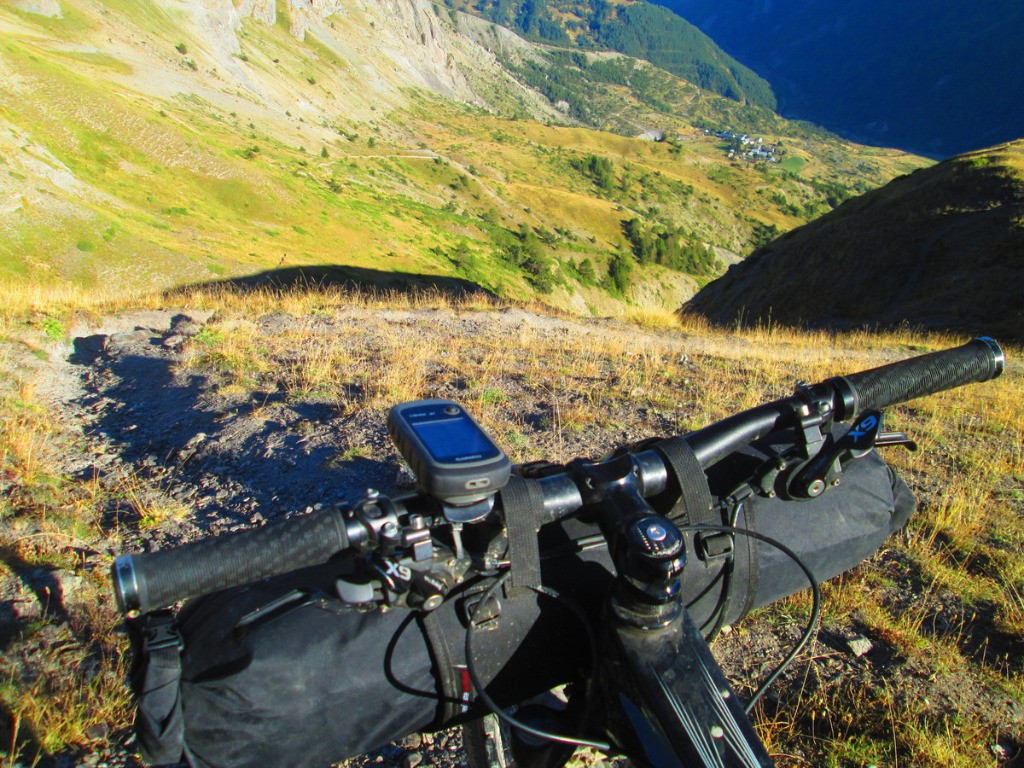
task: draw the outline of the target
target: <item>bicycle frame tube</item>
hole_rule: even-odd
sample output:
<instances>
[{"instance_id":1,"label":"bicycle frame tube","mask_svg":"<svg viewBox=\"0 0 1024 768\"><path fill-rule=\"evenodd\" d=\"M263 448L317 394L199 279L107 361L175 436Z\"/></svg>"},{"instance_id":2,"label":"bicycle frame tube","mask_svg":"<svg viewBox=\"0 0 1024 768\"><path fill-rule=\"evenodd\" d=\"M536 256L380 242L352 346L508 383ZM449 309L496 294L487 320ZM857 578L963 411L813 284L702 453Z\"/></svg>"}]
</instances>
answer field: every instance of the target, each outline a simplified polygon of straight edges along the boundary
<instances>
[{"instance_id":1,"label":"bicycle frame tube","mask_svg":"<svg viewBox=\"0 0 1024 768\"><path fill-rule=\"evenodd\" d=\"M663 768L702 766L708 768L770 768L773 763L755 733L738 698L732 691L695 624L685 610L670 625L661 629L640 629L609 620L603 643L606 651L601 667L601 688L609 709L608 731L621 741L618 746L638 764Z\"/></svg>"},{"instance_id":2,"label":"bicycle frame tube","mask_svg":"<svg viewBox=\"0 0 1024 768\"><path fill-rule=\"evenodd\" d=\"M606 601L598 675L607 712L606 729L623 751L640 764L663 768L701 766L708 768L768 768L773 764L691 617L682 604L680 577L684 574L686 561L685 540L674 523L656 513L644 499L641 484L642 472L635 458L628 454L604 463L574 462L569 469L585 492L585 500L596 507L597 519L610 550L618 574Z\"/></svg>"}]
</instances>

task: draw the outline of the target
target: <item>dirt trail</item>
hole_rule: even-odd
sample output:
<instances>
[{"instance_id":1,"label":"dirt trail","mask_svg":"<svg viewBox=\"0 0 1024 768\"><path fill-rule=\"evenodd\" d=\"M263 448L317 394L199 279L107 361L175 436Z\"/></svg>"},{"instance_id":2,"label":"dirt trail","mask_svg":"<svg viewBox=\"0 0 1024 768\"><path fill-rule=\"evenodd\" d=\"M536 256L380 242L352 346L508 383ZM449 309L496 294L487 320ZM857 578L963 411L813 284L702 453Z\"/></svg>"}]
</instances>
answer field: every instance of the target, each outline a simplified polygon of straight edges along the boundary
<instances>
[{"instance_id":1,"label":"dirt trail","mask_svg":"<svg viewBox=\"0 0 1024 768\"><path fill-rule=\"evenodd\" d=\"M191 508L188 519L152 532L150 542L202 533L219 533L333 500L361 495L367 485L386 490L395 483L396 455L386 435L381 411L344 414L332 405L315 401L291 401L279 392L256 392L242 401L223 395L212 378L179 368L184 341L198 333L213 313L168 309L131 313L79 324L70 330L70 345L51 349L50 364L39 369L37 390L90 447L64 460L62 468L70 477L129 471L141 473L173 499ZM231 321L260 338L299 333L352 335L352 344L372 345L394 334L406 334L410 345L420 343L441 350L449 338L499 338L535 334L540 338L577 338L582 346L636 345L639 349L652 342L676 356L708 355L737 360L753 354L782 360L830 358L841 368L845 351L776 346L768 351L743 338L719 336L712 340L675 333L646 332L613 321L558 318L515 309L466 313L446 309L390 310L352 308L318 321L281 314ZM341 464L331 461L347 446L371 447L375 456ZM581 453L607 451L606 435L578 436Z\"/></svg>"}]
</instances>

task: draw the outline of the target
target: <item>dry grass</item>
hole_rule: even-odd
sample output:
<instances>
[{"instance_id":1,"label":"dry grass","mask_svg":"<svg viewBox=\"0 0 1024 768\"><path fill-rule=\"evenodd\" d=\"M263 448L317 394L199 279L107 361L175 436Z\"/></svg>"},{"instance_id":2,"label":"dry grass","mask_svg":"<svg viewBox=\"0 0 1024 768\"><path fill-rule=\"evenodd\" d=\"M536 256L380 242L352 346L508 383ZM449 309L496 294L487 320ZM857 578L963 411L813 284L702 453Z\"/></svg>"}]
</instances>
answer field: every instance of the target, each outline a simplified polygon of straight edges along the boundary
<instances>
[{"instance_id":1,"label":"dry grass","mask_svg":"<svg viewBox=\"0 0 1024 768\"><path fill-rule=\"evenodd\" d=\"M262 392L283 392L288 400L329 402L345 413L441 393L451 385L517 461L544 457L559 460L597 451L596 437L619 441L691 429L788 392L795 381L860 370L900 357L962 342L936 335L804 334L778 327L722 332L664 315L638 312L629 324L566 325L557 317L534 323L514 322L518 308L476 296L362 294L317 290L282 293L269 290L244 294L207 291L179 297L182 304L216 311L202 332L187 342L180 366L212 378L223 395L249 398ZM946 682L968 674L974 685L1024 699L1018 663L1002 654L1006 639L1024 636L1024 568L1018 555L1024 545L1024 420L1019 369L1012 369L1001 380L931 397L890 411L889 425L909 432L922 446L918 454L888 453L921 497L922 505L897 553L923 586L917 603L899 607L885 597L893 581L892 561L881 558L827 586L827 622L853 616L918 673ZM0 471L4 484L0 545L9 571L33 567L69 570L85 579L81 599L66 606L69 619L44 614L21 633L66 632L84 656L36 660L46 672L27 684L8 671L0 692L13 717L0 741L20 738L22 747L50 752L86 742L89 727L124 728L129 704L120 680L124 664L103 568L83 571L80 552L115 549L120 525L159 526L186 511L143 476L131 473L104 482L64 477L54 468L63 433L23 375L8 374L0 414ZM974 711L944 717L893 678L866 689L842 682L827 689L796 689L779 712L762 711L757 727L774 752L811 755L779 765L988 765L1000 725ZM5 338L35 338L40 347L56 335L42 318L70 328L76 316L160 306L163 300L35 291L12 296L0 316ZM506 333L453 335L442 323L472 320L478 310L510 312ZM285 321L278 333L254 333L256 318L276 312ZM539 425L511 405L526 396L537 405ZM987 646L975 627L982 615L1001 640ZM806 598L798 595L777 608L785 614L806 611Z\"/></svg>"},{"instance_id":2,"label":"dry grass","mask_svg":"<svg viewBox=\"0 0 1024 768\"><path fill-rule=\"evenodd\" d=\"M442 307L470 310L501 307L508 304L483 293L471 293L455 296L436 290L410 291L368 290L312 284L304 289L292 290L269 287L239 290L226 285L177 290L170 294L112 286L105 288L88 288L64 282L56 284L32 283L19 280L7 280L0 283L5 300L0 312L1 328L30 319L35 322L41 317L69 318L77 314L98 315L131 310L164 308L171 301L178 306L218 310L235 310L251 316L278 311L296 315L315 314L352 306L418 309Z\"/></svg>"},{"instance_id":3,"label":"dry grass","mask_svg":"<svg viewBox=\"0 0 1024 768\"><path fill-rule=\"evenodd\" d=\"M9 391L0 400L0 474L3 490L0 500L0 571L9 587L16 585L22 606L39 601L39 610L28 612L15 628L4 626L1 639L8 654L0 668L0 765L31 764L40 756L91 740L88 731L126 722L130 705L124 683L125 664L117 614L111 602L106 568L96 569L86 561L106 539L99 519L109 493L93 480L76 481L61 475L55 467L55 451L67 447L59 440L60 430L51 413L39 405L29 385L3 380Z\"/></svg>"}]
</instances>

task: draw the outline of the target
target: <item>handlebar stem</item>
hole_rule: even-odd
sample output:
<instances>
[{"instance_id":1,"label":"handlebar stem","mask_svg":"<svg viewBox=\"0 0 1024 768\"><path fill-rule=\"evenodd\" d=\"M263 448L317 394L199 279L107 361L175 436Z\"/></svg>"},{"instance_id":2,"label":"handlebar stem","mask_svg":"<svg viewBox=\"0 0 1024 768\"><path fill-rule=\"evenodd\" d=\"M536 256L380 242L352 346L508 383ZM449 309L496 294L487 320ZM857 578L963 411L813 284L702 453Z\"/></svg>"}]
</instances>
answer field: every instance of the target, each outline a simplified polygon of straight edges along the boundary
<instances>
[{"instance_id":1,"label":"handlebar stem","mask_svg":"<svg viewBox=\"0 0 1024 768\"><path fill-rule=\"evenodd\" d=\"M661 628L675 620L682 610L680 577L686 561L685 542L675 523L656 513L644 497L643 472L635 457L627 453L599 463L577 459L569 464L568 471L581 489L585 503L595 510L598 523L608 544L617 575L612 594L612 608L619 620L629 625L645 629Z\"/></svg>"}]
</instances>

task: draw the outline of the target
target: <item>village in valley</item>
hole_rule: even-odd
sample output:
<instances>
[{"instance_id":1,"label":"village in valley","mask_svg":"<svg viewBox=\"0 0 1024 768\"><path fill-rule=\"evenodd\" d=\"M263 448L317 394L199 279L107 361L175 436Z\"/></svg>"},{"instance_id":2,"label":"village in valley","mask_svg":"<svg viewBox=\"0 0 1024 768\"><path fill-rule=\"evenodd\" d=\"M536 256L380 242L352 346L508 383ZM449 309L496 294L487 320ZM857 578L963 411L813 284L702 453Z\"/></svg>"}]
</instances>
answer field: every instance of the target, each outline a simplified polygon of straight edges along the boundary
<instances>
[{"instance_id":1,"label":"village in valley","mask_svg":"<svg viewBox=\"0 0 1024 768\"><path fill-rule=\"evenodd\" d=\"M779 144L767 144L762 137L753 138L746 134L738 134L731 131L717 131L705 130L705 135L713 135L727 143L728 147L727 156L731 159L741 158L753 162L759 161L775 163L780 162L779 155L783 153Z\"/></svg>"},{"instance_id":2,"label":"village in valley","mask_svg":"<svg viewBox=\"0 0 1024 768\"><path fill-rule=\"evenodd\" d=\"M713 130L705 127L702 132L704 136L713 136L726 143L722 147L730 160L745 160L753 162L781 163L786 150L778 139L774 144L766 143L762 136L757 138L727 130ZM635 136L640 139L656 142L668 141L677 151L679 145L691 138L682 132L678 132L672 137L667 135L665 131L656 129L647 129Z\"/></svg>"}]
</instances>

